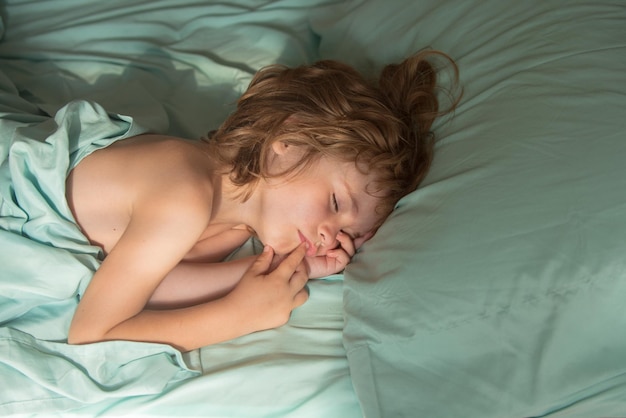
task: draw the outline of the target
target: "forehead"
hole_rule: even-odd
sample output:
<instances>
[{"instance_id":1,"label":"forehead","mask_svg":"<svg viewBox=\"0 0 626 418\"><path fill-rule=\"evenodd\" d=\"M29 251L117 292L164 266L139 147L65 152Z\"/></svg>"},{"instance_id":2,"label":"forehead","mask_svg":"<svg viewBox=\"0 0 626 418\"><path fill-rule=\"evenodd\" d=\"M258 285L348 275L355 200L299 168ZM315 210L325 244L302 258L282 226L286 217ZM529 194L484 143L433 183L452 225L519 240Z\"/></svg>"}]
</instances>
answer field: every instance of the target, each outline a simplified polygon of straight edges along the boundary
<instances>
[{"instance_id":1,"label":"forehead","mask_svg":"<svg viewBox=\"0 0 626 418\"><path fill-rule=\"evenodd\" d=\"M329 177L333 180L345 181L348 187L353 191L355 195L366 195L362 197L370 197L366 191L369 185L375 180L375 176L364 169L360 169L355 163L340 161L326 157L321 157L319 160L317 165L318 173L323 173L325 177Z\"/></svg>"}]
</instances>

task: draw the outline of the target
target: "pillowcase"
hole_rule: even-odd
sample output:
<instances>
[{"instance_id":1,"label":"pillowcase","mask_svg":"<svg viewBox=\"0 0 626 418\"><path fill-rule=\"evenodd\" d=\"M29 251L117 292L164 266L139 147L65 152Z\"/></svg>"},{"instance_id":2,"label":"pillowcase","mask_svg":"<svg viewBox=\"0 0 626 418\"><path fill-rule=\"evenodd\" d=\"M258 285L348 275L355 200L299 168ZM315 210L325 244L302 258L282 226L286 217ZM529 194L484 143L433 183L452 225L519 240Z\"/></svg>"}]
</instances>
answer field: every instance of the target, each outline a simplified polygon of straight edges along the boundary
<instances>
[{"instance_id":1,"label":"pillowcase","mask_svg":"<svg viewBox=\"0 0 626 418\"><path fill-rule=\"evenodd\" d=\"M320 37L322 58L340 59L371 73L428 46L448 53L459 65L465 95L452 120L435 123L438 140L433 168L422 187L399 202L395 211L345 271L345 320L344 339L355 389L366 417L461 416L477 417L574 416L621 416L626 409L626 174L625 116L626 112L626 9L617 1L530 1L526 2L402 0L391 3L375 0L328 7L313 17L311 24Z\"/></svg>"}]
</instances>

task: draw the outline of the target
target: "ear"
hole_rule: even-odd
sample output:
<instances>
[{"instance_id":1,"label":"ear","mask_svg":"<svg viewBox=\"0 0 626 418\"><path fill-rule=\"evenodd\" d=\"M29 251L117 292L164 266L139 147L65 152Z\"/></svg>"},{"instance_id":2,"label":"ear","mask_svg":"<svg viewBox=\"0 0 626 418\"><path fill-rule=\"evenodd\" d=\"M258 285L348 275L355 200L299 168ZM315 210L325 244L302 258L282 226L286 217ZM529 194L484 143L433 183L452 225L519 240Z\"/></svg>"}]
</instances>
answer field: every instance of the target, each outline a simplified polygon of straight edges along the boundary
<instances>
[{"instance_id":1,"label":"ear","mask_svg":"<svg viewBox=\"0 0 626 418\"><path fill-rule=\"evenodd\" d=\"M280 140L277 140L271 143L271 152L268 153L267 158L267 164L268 172L274 175L282 172L288 167L290 162L288 157L290 157L292 153L288 152L292 147Z\"/></svg>"},{"instance_id":2,"label":"ear","mask_svg":"<svg viewBox=\"0 0 626 418\"><path fill-rule=\"evenodd\" d=\"M288 151L290 147L288 144L283 141L279 140L272 142L272 149L275 154L280 156L284 156Z\"/></svg>"},{"instance_id":3,"label":"ear","mask_svg":"<svg viewBox=\"0 0 626 418\"><path fill-rule=\"evenodd\" d=\"M282 156L286 155L288 150L293 152L293 149L298 147L292 146L281 140L277 140L272 143L272 148L273 152L277 155ZM283 125L292 126L296 124L298 120L295 115L291 114L282 122Z\"/></svg>"},{"instance_id":4,"label":"ear","mask_svg":"<svg viewBox=\"0 0 626 418\"><path fill-rule=\"evenodd\" d=\"M280 140L277 140L271 143L271 150L267 158L267 162L268 172L271 173L280 174L289 171L301 162L304 152L298 145L293 145Z\"/></svg>"}]
</instances>

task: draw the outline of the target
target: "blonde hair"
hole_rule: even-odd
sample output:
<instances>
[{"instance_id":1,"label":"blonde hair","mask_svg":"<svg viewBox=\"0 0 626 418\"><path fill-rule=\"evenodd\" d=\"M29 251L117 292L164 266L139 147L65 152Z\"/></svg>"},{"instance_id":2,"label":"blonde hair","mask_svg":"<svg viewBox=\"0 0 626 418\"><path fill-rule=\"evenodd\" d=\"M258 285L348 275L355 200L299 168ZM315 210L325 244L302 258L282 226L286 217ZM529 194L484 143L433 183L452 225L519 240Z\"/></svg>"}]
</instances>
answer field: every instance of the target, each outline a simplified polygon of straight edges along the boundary
<instances>
[{"instance_id":1,"label":"blonde hair","mask_svg":"<svg viewBox=\"0 0 626 418\"><path fill-rule=\"evenodd\" d=\"M454 62L444 53L427 50L410 57L400 63L385 66L377 80L370 81L350 66L336 61L324 60L311 65L291 68L280 65L273 65L262 69L255 75L246 91L237 102L237 107L217 131L212 132L207 140L211 154L230 174L231 182L244 188L243 199L247 199L260 178L270 178L267 165L272 142L279 141L300 147L303 151L301 160L282 174L296 173L322 156L344 162L354 162L363 173L372 174L375 180L370 186L369 194L380 198L378 209L382 221L391 211L400 198L415 190L427 174L433 158L434 136L431 127L435 118L454 109L461 95L455 98L444 112L440 110L437 95L437 71L430 58L444 58L453 70L453 83L458 82L458 70Z\"/></svg>"}]
</instances>

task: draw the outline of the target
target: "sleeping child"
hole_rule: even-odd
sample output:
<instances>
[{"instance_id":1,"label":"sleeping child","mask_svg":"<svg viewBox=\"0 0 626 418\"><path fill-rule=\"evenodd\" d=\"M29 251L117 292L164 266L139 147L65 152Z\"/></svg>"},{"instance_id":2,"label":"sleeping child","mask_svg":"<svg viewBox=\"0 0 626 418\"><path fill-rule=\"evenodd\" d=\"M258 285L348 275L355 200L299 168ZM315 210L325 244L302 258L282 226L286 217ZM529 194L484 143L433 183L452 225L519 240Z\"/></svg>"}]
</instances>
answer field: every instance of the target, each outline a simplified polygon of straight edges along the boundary
<instances>
[{"instance_id":1,"label":"sleeping child","mask_svg":"<svg viewBox=\"0 0 626 418\"><path fill-rule=\"evenodd\" d=\"M307 301L306 281L342 271L362 244L372 236L400 198L416 189L432 162L434 137L430 126L439 115L437 72L430 59L446 55L430 50L384 68L377 82L370 82L351 67L331 60L295 68L271 66L258 71L234 112L218 130L199 142L148 134L117 141L84 157L66 178L66 197L74 218L89 241L103 250L104 258L80 300L69 330L68 343L79 344L118 339L166 343L185 351L286 324L292 310ZM227 261L223 259L253 236L265 244L261 255Z\"/></svg>"}]
</instances>

